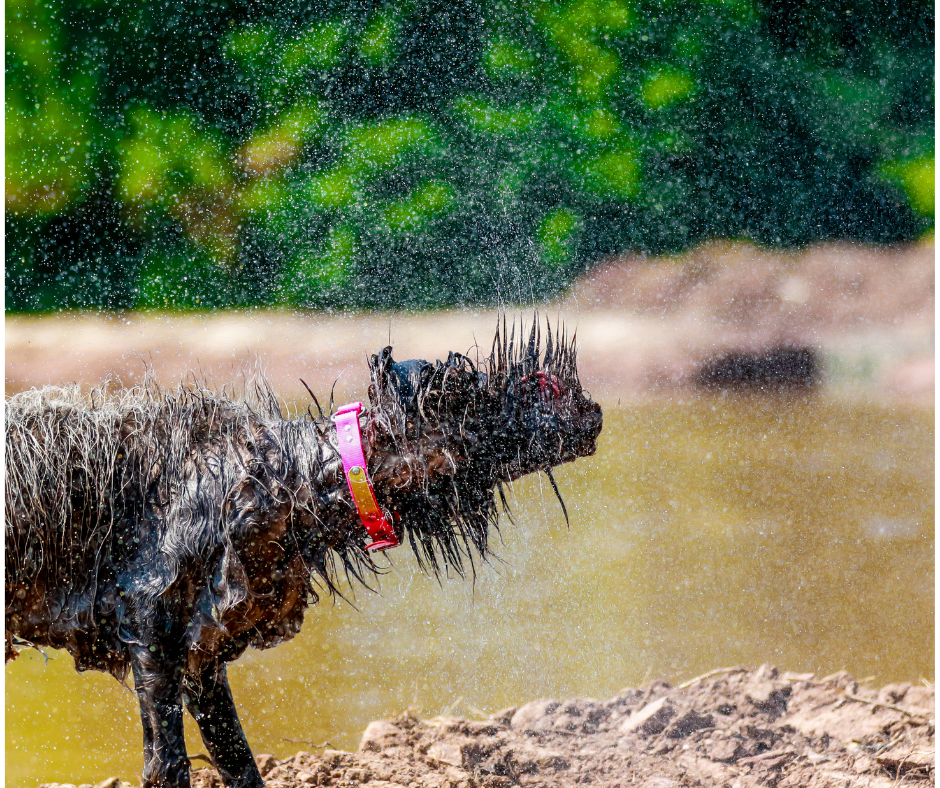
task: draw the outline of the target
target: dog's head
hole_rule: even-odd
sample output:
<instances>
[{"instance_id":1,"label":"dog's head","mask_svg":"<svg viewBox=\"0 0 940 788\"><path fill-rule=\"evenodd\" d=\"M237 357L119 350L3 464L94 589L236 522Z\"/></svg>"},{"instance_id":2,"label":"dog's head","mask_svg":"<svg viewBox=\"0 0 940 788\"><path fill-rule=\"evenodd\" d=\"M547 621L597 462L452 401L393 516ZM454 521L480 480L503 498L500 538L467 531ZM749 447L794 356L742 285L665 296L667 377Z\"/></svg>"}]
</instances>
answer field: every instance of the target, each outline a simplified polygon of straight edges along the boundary
<instances>
[{"instance_id":1,"label":"dog's head","mask_svg":"<svg viewBox=\"0 0 940 788\"><path fill-rule=\"evenodd\" d=\"M428 362L420 359L395 363L390 346L371 358L372 383L368 392L373 405L373 446L389 458L375 473L378 482L397 465L397 478L401 484L428 479L438 474L453 475L463 466L471 466L477 483L488 487L593 454L602 425L601 407L582 389L577 372L575 342L547 327L544 347L538 322L533 323L527 342L506 329L505 321L494 340L491 356L478 365L464 355L451 352L446 361Z\"/></svg>"},{"instance_id":2,"label":"dog's head","mask_svg":"<svg viewBox=\"0 0 940 788\"><path fill-rule=\"evenodd\" d=\"M409 489L424 487L435 477L453 475L461 464L467 461L474 441L472 428L468 431L467 414L475 411L480 385L476 368L464 357L452 353L446 362L429 363L423 360L394 361L391 346L370 358L371 378L369 396L372 404L368 438L372 454L373 481L378 487Z\"/></svg>"},{"instance_id":3,"label":"dog's head","mask_svg":"<svg viewBox=\"0 0 940 788\"><path fill-rule=\"evenodd\" d=\"M567 339L562 329L557 329L553 337L550 326L546 325L546 338L543 348L540 326L534 321L527 342L513 332L507 334L505 322L494 340L492 353L487 362L486 446L498 479L508 481L536 471L548 471L555 466L594 454L602 424L601 407L583 390L578 377L575 338Z\"/></svg>"},{"instance_id":4,"label":"dog's head","mask_svg":"<svg viewBox=\"0 0 940 788\"><path fill-rule=\"evenodd\" d=\"M368 440L374 484L394 506L400 517L400 537L409 539L421 563L437 572L443 563L460 571L465 558L472 559L472 549L486 556L489 530L497 525L496 495L502 496L502 484L534 471L545 471L551 477L551 467L594 454L602 424L601 408L581 388L577 372L574 338L567 340L562 330L548 328L543 346L539 324L534 322L527 341L506 328L505 320L494 340L492 354L478 363L457 352L434 364L421 360L394 362L390 347L371 357L370 416Z\"/></svg>"}]
</instances>

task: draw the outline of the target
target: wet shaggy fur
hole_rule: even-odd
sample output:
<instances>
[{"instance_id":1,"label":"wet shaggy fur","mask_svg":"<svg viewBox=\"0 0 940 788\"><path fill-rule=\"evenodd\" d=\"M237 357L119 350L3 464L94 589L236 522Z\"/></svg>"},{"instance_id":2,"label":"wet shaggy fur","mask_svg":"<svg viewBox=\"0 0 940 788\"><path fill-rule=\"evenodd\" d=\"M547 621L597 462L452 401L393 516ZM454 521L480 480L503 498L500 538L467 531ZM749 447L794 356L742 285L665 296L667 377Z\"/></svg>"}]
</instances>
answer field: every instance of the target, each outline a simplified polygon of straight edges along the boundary
<instances>
[{"instance_id":1,"label":"wet shaggy fur","mask_svg":"<svg viewBox=\"0 0 940 788\"><path fill-rule=\"evenodd\" d=\"M132 671L144 729L144 786L188 786L189 773L182 728L183 704L194 717L213 762L228 786L263 785L238 720L224 668L249 646L268 648L299 632L305 610L322 592L336 593L341 576L367 582L377 568L363 546L368 540L347 488L332 422L313 398L318 412L286 419L271 389L261 381L239 398L193 386L167 391L150 382L132 389L44 388L9 397L6 410L6 657L10 660L22 646L67 648L79 669L107 670L123 681ZM502 324L490 357L478 365L459 353L433 364L417 360L395 363L389 347L371 358L370 406L360 416L366 460L378 499L402 542L409 542L423 568L436 572L464 569L488 554L488 537L496 525L503 484L523 475L593 454L601 427L601 409L580 389L573 342L548 330L544 349L536 322L525 343Z\"/></svg>"}]
</instances>

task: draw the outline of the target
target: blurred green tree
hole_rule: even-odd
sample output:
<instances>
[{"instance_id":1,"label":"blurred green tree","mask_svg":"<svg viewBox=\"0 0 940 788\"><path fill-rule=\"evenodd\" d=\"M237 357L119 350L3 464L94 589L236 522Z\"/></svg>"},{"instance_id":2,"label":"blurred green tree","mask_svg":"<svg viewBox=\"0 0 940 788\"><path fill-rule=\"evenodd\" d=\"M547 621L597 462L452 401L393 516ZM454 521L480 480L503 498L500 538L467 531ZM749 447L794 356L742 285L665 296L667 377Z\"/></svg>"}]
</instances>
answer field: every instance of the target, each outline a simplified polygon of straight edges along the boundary
<instances>
[{"instance_id":1,"label":"blurred green tree","mask_svg":"<svg viewBox=\"0 0 940 788\"><path fill-rule=\"evenodd\" d=\"M672 253L711 236L749 237L763 244L791 246L831 237L886 243L909 239L933 226L933 8L928 2L837 0L824 6L804 0L453 0L321 2L302 7L285 2L60 0L10 0L7 7L7 306L14 310L286 304L316 308L428 306L526 300L554 294L594 260L626 250Z\"/></svg>"}]
</instances>

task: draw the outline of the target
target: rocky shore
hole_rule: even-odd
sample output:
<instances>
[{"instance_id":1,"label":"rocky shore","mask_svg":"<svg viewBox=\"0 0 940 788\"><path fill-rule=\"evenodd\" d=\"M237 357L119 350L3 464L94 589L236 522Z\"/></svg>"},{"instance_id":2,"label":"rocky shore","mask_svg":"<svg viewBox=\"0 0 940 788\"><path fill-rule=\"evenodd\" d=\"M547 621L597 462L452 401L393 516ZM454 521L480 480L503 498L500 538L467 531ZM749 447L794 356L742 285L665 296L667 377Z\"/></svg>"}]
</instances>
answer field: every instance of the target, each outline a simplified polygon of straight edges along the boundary
<instances>
[{"instance_id":1,"label":"rocky shore","mask_svg":"<svg viewBox=\"0 0 940 788\"><path fill-rule=\"evenodd\" d=\"M809 674L781 673L771 665L755 669L721 668L674 687L663 681L653 681L603 701L585 697L537 700L476 720L452 718L421 719L407 712L394 719L370 723L356 752L301 752L282 760L263 754L257 758L269 788L305 788L309 786L367 786L371 788L494 788L596 785L608 788L687 788L710 786L797 788L886 788L935 784L935 692L934 685L899 683L874 689L842 672L822 678ZM213 768L195 768L192 788L221 788L222 783ZM93 788L130 788L113 778ZM68 788L49 783L41 788Z\"/></svg>"}]
</instances>

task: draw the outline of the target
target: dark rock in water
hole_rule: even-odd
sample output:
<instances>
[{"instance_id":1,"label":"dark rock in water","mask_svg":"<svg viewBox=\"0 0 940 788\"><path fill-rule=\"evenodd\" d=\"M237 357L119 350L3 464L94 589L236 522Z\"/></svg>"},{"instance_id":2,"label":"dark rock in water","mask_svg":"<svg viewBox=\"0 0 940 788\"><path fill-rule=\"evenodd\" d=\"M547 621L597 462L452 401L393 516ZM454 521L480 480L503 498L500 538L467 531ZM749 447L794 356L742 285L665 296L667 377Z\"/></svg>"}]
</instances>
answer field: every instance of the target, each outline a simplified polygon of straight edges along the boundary
<instances>
[{"instance_id":1,"label":"dark rock in water","mask_svg":"<svg viewBox=\"0 0 940 788\"><path fill-rule=\"evenodd\" d=\"M810 348L777 347L755 352L743 351L734 351L707 362L701 369L695 379L696 384L708 388L773 391L813 387L820 382L821 368L817 351Z\"/></svg>"}]
</instances>

